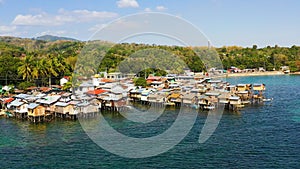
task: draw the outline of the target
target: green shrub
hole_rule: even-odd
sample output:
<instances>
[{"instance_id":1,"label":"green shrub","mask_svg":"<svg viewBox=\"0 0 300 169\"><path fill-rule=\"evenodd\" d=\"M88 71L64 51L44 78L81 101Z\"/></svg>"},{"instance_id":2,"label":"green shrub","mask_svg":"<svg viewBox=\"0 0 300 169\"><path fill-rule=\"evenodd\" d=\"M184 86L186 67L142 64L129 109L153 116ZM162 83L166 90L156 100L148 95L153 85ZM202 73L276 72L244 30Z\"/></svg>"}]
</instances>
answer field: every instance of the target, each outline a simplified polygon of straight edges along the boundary
<instances>
[{"instance_id":1,"label":"green shrub","mask_svg":"<svg viewBox=\"0 0 300 169\"><path fill-rule=\"evenodd\" d=\"M31 82L28 82L24 81L26 82L22 82L18 85L18 89L24 90L28 88L28 87L35 86L35 84Z\"/></svg>"}]
</instances>

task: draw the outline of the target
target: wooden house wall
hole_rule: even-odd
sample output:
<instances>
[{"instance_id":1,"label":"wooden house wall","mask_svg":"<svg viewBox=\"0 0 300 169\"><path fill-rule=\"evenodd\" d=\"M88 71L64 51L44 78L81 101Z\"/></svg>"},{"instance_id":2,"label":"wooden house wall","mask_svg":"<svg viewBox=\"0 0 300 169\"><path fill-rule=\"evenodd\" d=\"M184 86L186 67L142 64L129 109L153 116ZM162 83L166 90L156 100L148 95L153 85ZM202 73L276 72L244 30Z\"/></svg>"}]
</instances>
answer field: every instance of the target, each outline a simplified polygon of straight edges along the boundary
<instances>
[{"instance_id":1,"label":"wooden house wall","mask_svg":"<svg viewBox=\"0 0 300 169\"><path fill-rule=\"evenodd\" d=\"M55 112L63 114L69 113L73 113L74 111L73 106L71 105L69 105L64 107L58 106L56 106L56 108Z\"/></svg>"},{"instance_id":2,"label":"wooden house wall","mask_svg":"<svg viewBox=\"0 0 300 169\"><path fill-rule=\"evenodd\" d=\"M43 106L39 106L34 109L29 109L28 112L28 116L44 116L45 114L45 108Z\"/></svg>"}]
</instances>

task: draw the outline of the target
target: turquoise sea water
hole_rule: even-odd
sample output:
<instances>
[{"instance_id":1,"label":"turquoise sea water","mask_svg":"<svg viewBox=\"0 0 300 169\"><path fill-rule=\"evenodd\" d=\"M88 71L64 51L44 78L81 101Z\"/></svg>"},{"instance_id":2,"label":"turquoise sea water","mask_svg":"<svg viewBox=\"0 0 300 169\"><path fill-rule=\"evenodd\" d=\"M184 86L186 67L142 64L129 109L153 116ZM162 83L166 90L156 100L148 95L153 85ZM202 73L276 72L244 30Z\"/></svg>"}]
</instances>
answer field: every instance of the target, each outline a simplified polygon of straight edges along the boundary
<instances>
[{"instance_id":1,"label":"turquoise sea water","mask_svg":"<svg viewBox=\"0 0 300 169\"><path fill-rule=\"evenodd\" d=\"M239 113L224 112L218 128L209 140L203 144L198 144L198 137L206 117L206 113L199 113L197 120L193 128L185 139L178 145L169 151L154 157L139 159L130 159L121 157L107 152L98 146L85 134L78 121L65 121L57 120L50 123L46 123L35 125L27 122L10 119L0 118L0 168L299 168L300 162L300 76L293 76L288 75L282 76L244 77L226 79L232 83L265 83L268 91L267 96L274 99L271 105L262 105L250 106L243 108ZM105 117L118 131L137 137L141 135L146 136L152 136L163 131L169 127L177 116L178 112L172 109L168 109L161 118L146 127L138 125L134 125L124 118L116 115L106 114Z\"/></svg>"}]
</instances>

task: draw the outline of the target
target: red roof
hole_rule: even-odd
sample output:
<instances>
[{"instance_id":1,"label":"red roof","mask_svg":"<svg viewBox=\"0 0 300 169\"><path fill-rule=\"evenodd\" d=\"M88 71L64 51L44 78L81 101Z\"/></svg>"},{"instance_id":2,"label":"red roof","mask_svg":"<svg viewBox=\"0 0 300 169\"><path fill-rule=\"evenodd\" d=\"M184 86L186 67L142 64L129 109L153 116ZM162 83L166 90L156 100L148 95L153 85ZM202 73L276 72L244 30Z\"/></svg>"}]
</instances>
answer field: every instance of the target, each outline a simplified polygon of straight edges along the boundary
<instances>
[{"instance_id":1,"label":"red roof","mask_svg":"<svg viewBox=\"0 0 300 169\"><path fill-rule=\"evenodd\" d=\"M4 103L9 103L13 101L15 99L13 98L6 98L5 100L4 98Z\"/></svg>"},{"instance_id":2,"label":"red roof","mask_svg":"<svg viewBox=\"0 0 300 169\"><path fill-rule=\"evenodd\" d=\"M146 79L152 81L157 81L161 80L161 77L157 76L150 76Z\"/></svg>"},{"instance_id":3,"label":"red roof","mask_svg":"<svg viewBox=\"0 0 300 169\"><path fill-rule=\"evenodd\" d=\"M95 95L101 94L107 92L107 90L99 89L95 89L97 90L91 90L87 92L88 93L86 94Z\"/></svg>"},{"instance_id":4,"label":"red roof","mask_svg":"<svg viewBox=\"0 0 300 169\"><path fill-rule=\"evenodd\" d=\"M65 76L62 78L69 80L70 80L70 76Z\"/></svg>"},{"instance_id":5,"label":"red roof","mask_svg":"<svg viewBox=\"0 0 300 169\"><path fill-rule=\"evenodd\" d=\"M47 92L51 90L51 88L47 87L40 87L39 90L43 92Z\"/></svg>"},{"instance_id":6,"label":"red roof","mask_svg":"<svg viewBox=\"0 0 300 169\"><path fill-rule=\"evenodd\" d=\"M110 83L115 81L112 79L101 79L101 82Z\"/></svg>"},{"instance_id":7,"label":"red roof","mask_svg":"<svg viewBox=\"0 0 300 169\"><path fill-rule=\"evenodd\" d=\"M27 90L36 90L38 88L34 86L30 86L32 87L28 87Z\"/></svg>"}]
</instances>

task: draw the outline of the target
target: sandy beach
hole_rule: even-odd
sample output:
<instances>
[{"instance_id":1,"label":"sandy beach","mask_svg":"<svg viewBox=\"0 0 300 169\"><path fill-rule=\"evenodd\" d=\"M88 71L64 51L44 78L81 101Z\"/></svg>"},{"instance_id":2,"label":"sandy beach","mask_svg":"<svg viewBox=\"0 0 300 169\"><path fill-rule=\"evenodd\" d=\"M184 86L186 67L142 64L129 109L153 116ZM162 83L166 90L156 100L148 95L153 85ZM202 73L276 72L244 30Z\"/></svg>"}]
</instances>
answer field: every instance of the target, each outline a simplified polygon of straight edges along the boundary
<instances>
[{"instance_id":1,"label":"sandy beach","mask_svg":"<svg viewBox=\"0 0 300 169\"><path fill-rule=\"evenodd\" d=\"M294 72L292 73L289 74L296 75L300 75L300 72Z\"/></svg>"},{"instance_id":2,"label":"sandy beach","mask_svg":"<svg viewBox=\"0 0 300 169\"><path fill-rule=\"evenodd\" d=\"M283 75L285 74L281 71L267 71L265 72L260 72L244 73L230 73L226 74L226 77L235 77L250 76L263 76L278 75Z\"/></svg>"}]
</instances>

